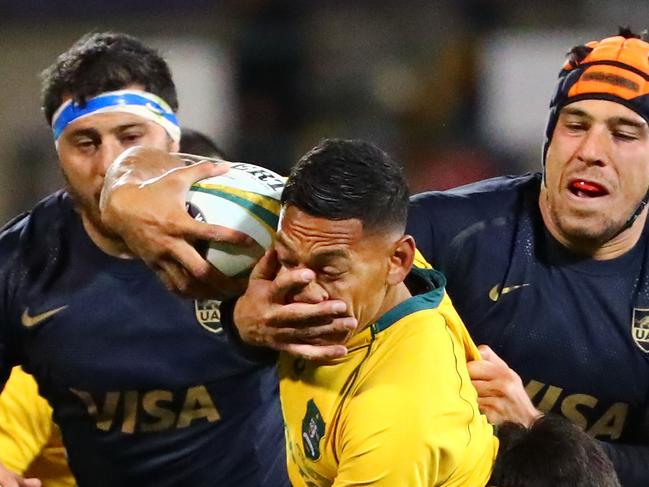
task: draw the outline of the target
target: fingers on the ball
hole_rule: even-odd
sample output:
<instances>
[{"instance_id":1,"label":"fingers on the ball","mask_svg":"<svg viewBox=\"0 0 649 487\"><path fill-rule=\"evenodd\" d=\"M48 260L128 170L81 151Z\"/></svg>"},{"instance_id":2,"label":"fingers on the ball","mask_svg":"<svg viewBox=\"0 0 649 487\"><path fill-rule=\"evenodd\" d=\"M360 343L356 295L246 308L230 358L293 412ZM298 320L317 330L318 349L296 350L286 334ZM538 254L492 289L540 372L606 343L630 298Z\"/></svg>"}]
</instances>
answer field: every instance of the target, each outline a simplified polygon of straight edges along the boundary
<instances>
[{"instance_id":1,"label":"fingers on the ball","mask_svg":"<svg viewBox=\"0 0 649 487\"><path fill-rule=\"evenodd\" d=\"M170 291L174 291L174 285L171 279L166 273L165 271L158 267L155 271L156 275L166 289Z\"/></svg>"},{"instance_id":2,"label":"fingers on the ball","mask_svg":"<svg viewBox=\"0 0 649 487\"><path fill-rule=\"evenodd\" d=\"M190 278L184 267L175 262L169 261L161 261L159 265L167 279L167 282L171 283L171 289L177 292L184 293L188 290L190 283Z\"/></svg>"},{"instance_id":3,"label":"fingers on the ball","mask_svg":"<svg viewBox=\"0 0 649 487\"><path fill-rule=\"evenodd\" d=\"M252 247L256 247L256 254L260 256L264 254L264 249L250 236L242 232L233 229L218 225L208 224L212 233L210 239L214 241L228 243L241 246Z\"/></svg>"},{"instance_id":4,"label":"fingers on the ball","mask_svg":"<svg viewBox=\"0 0 649 487\"><path fill-rule=\"evenodd\" d=\"M178 176L182 178L183 182L188 186L195 182L211 177L222 175L229 171L230 165L228 162L219 163L215 163L211 161L205 160L179 169Z\"/></svg>"},{"instance_id":5,"label":"fingers on the ball","mask_svg":"<svg viewBox=\"0 0 649 487\"><path fill-rule=\"evenodd\" d=\"M192 218L188 214L188 218L184 218L176 222L179 226L179 233L186 239L191 241L196 240L206 240L232 244L244 247L258 246L257 253L260 257L265 250L251 237L242 232L223 226L198 221Z\"/></svg>"},{"instance_id":6,"label":"fingers on the ball","mask_svg":"<svg viewBox=\"0 0 649 487\"><path fill-rule=\"evenodd\" d=\"M172 259L176 261L189 272L189 274L202 281L208 281L216 276L221 275L214 266L204 259L194 246L182 240L174 242L170 247L168 254Z\"/></svg>"},{"instance_id":7,"label":"fingers on the ball","mask_svg":"<svg viewBox=\"0 0 649 487\"><path fill-rule=\"evenodd\" d=\"M186 242L181 241L171 246L168 256L186 271L182 274L187 280L183 294L202 299L219 299L242 294L245 290L248 281L246 277L235 278L227 276L200 255L194 247Z\"/></svg>"}]
</instances>

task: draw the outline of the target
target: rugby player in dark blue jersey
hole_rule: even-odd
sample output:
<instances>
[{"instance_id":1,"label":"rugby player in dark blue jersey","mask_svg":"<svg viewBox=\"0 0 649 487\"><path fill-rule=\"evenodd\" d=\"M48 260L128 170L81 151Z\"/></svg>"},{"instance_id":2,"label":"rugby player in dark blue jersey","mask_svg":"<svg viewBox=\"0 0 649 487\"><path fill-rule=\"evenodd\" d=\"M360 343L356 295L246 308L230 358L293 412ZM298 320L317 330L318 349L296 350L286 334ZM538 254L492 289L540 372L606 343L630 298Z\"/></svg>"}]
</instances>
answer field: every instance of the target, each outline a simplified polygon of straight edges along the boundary
<instances>
[{"instance_id":1,"label":"rugby player in dark blue jersey","mask_svg":"<svg viewBox=\"0 0 649 487\"><path fill-rule=\"evenodd\" d=\"M424 256L447 276L449 293L477 343L483 343L483 361L474 362L470 369L483 411L495 424L506 418L529 424L538 413L528 400L528 395L540 411L560 413L603 442L625 487L649 485L649 241L646 204L649 194L649 44L625 29L619 35L573 48L561 72L548 119L542 174L496 178L449 191L424 193L414 198L408 226Z\"/></svg>"},{"instance_id":2,"label":"rugby player in dark blue jersey","mask_svg":"<svg viewBox=\"0 0 649 487\"><path fill-rule=\"evenodd\" d=\"M71 467L80 486L288 486L276 370L240 356L220 328L217 301L195 301L170 294L144 262L134 259L123 241L100 221L99 196L107 168L120 153L134 145L146 145L166 151L177 150L181 132L175 114L178 104L168 66L158 54L129 35L106 33L85 36L59 57L44 75L43 107L48 123L52 125L60 166L67 182L66 190L55 193L5 226L0 235L0 381L3 385L12 366L19 364L36 377L40 392L52 405L55 419L61 429ZM194 181L224 171L211 164L190 167L182 173ZM209 236L245 245L243 236L217 227L199 227ZM0 468L0 483L5 486L34 485ZM223 279L221 290L235 290L237 283ZM184 232L194 221L178 222L177 231Z\"/></svg>"},{"instance_id":3,"label":"rugby player in dark blue jersey","mask_svg":"<svg viewBox=\"0 0 649 487\"><path fill-rule=\"evenodd\" d=\"M602 441L625 487L646 486L649 476L649 247L646 204L649 191L649 44L625 29L620 35L574 48L561 72L548 123L543 174L498 178L446 192L430 192L414 198L409 230L430 262L447 274L450 294L477 342L483 342L483 361L473 363L472 372L483 410L494 423L509 420L529 424L544 410L562 414ZM232 309L238 331L245 342L315 357L344 353L331 330L340 322L338 302L323 302L313 305L281 305L281 297L287 290L308 284L310 277L297 272L274 279L273 275L258 276ZM133 184L113 193L122 204L108 210L108 221L126 218L127 237L141 253L156 251L161 255L172 246L160 236L172 234L161 220L144 239L137 213L123 208L146 207L146 196ZM197 265L186 267L197 279L184 272L174 284L179 291L206 282L203 269ZM177 175L170 174L157 183L167 190L178 186ZM190 249L175 258L181 263L197 258Z\"/></svg>"}]
</instances>

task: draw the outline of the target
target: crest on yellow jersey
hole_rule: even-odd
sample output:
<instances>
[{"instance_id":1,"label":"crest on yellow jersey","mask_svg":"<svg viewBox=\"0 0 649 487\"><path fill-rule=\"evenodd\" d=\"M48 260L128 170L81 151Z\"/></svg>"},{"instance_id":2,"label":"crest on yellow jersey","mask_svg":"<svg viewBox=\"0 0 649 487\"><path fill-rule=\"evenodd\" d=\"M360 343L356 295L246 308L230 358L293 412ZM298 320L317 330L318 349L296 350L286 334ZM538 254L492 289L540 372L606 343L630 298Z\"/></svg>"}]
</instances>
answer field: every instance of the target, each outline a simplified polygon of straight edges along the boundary
<instances>
[{"instance_id":1,"label":"crest on yellow jersey","mask_svg":"<svg viewBox=\"0 0 649 487\"><path fill-rule=\"evenodd\" d=\"M326 426L321 414L313 399L310 399L307 404L306 413L302 421L302 436L304 453L308 459L315 461L321 457L320 446L320 442L324 435Z\"/></svg>"}]
</instances>

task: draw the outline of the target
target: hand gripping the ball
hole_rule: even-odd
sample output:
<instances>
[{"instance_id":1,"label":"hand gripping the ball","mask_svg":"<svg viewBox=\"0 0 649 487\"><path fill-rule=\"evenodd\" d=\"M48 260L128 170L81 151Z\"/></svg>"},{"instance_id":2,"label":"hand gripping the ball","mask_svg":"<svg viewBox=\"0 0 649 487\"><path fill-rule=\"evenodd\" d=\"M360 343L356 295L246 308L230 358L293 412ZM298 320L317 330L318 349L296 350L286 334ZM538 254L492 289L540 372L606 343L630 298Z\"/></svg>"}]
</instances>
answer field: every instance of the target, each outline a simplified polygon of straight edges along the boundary
<instances>
[{"instance_id":1,"label":"hand gripping the ball","mask_svg":"<svg viewBox=\"0 0 649 487\"><path fill-rule=\"evenodd\" d=\"M197 241L219 241L241 246L252 246L255 242L246 235L231 229L197 221L188 214L185 203L186 192L194 182L228 172L229 163L215 164L211 162L203 162L188 166L178 157L157 149L141 147L135 147L124 152L110 167L105 178L100 205L103 223L121 237L135 256L140 258L155 271L167 288L180 294L197 298L219 299L240 293L245 289L247 278L237 278L227 277L203 258L192 244Z\"/></svg>"},{"instance_id":2,"label":"hand gripping the ball","mask_svg":"<svg viewBox=\"0 0 649 487\"><path fill-rule=\"evenodd\" d=\"M202 249L206 259L227 276L237 276L248 275L255 264L272 244L278 225L281 207L281 196L285 181L284 178L270 170L253 164L237 162L231 164L227 173L207 178L192 184L186 199L190 214L201 221L222 226L239 231L248 235L255 241L256 245L244 247L216 241L206 242Z\"/></svg>"}]
</instances>

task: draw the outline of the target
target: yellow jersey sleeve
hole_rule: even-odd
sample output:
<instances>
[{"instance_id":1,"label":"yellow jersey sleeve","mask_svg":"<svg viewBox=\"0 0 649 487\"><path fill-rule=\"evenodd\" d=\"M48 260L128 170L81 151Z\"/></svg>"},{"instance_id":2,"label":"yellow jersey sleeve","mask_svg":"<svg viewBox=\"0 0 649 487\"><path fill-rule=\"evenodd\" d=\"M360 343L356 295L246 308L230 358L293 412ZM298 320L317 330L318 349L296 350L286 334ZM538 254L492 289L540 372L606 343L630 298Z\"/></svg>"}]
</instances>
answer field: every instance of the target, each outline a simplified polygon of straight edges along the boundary
<instances>
[{"instance_id":1,"label":"yellow jersey sleeve","mask_svg":"<svg viewBox=\"0 0 649 487\"><path fill-rule=\"evenodd\" d=\"M39 456L43 448L47 443L51 433L52 413L51 409L45 400L39 396L37 386L32 377L16 366L13 371L4 389L0 395L0 461L9 469L19 474L23 474L35 458Z\"/></svg>"},{"instance_id":2,"label":"yellow jersey sleeve","mask_svg":"<svg viewBox=\"0 0 649 487\"><path fill-rule=\"evenodd\" d=\"M74 486L75 482L67 466L65 451L61 441L59 431L52 419L52 409L44 398L39 395L37 385L32 376L26 373L20 367L15 367L0 396L0 462L11 471L26 477L36 477L42 480L44 486L53 487Z\"/></svg>"},{"instance_id":3,"label":"yellow jersey sleeve","mask_svg":"<svg viewBox=\"0 0 649 487\"><path fill-rule=\"evenodd\" d=\"M449 296L446 292L438 310L444 315L456 336L460 337L465 347L467 361L476 360L481 359L480 353L455 309ZM413 265L418 268L423 269L432 269L431 265L420 252L417 248L416 250Z\"/></svg>"}]
</instances>

